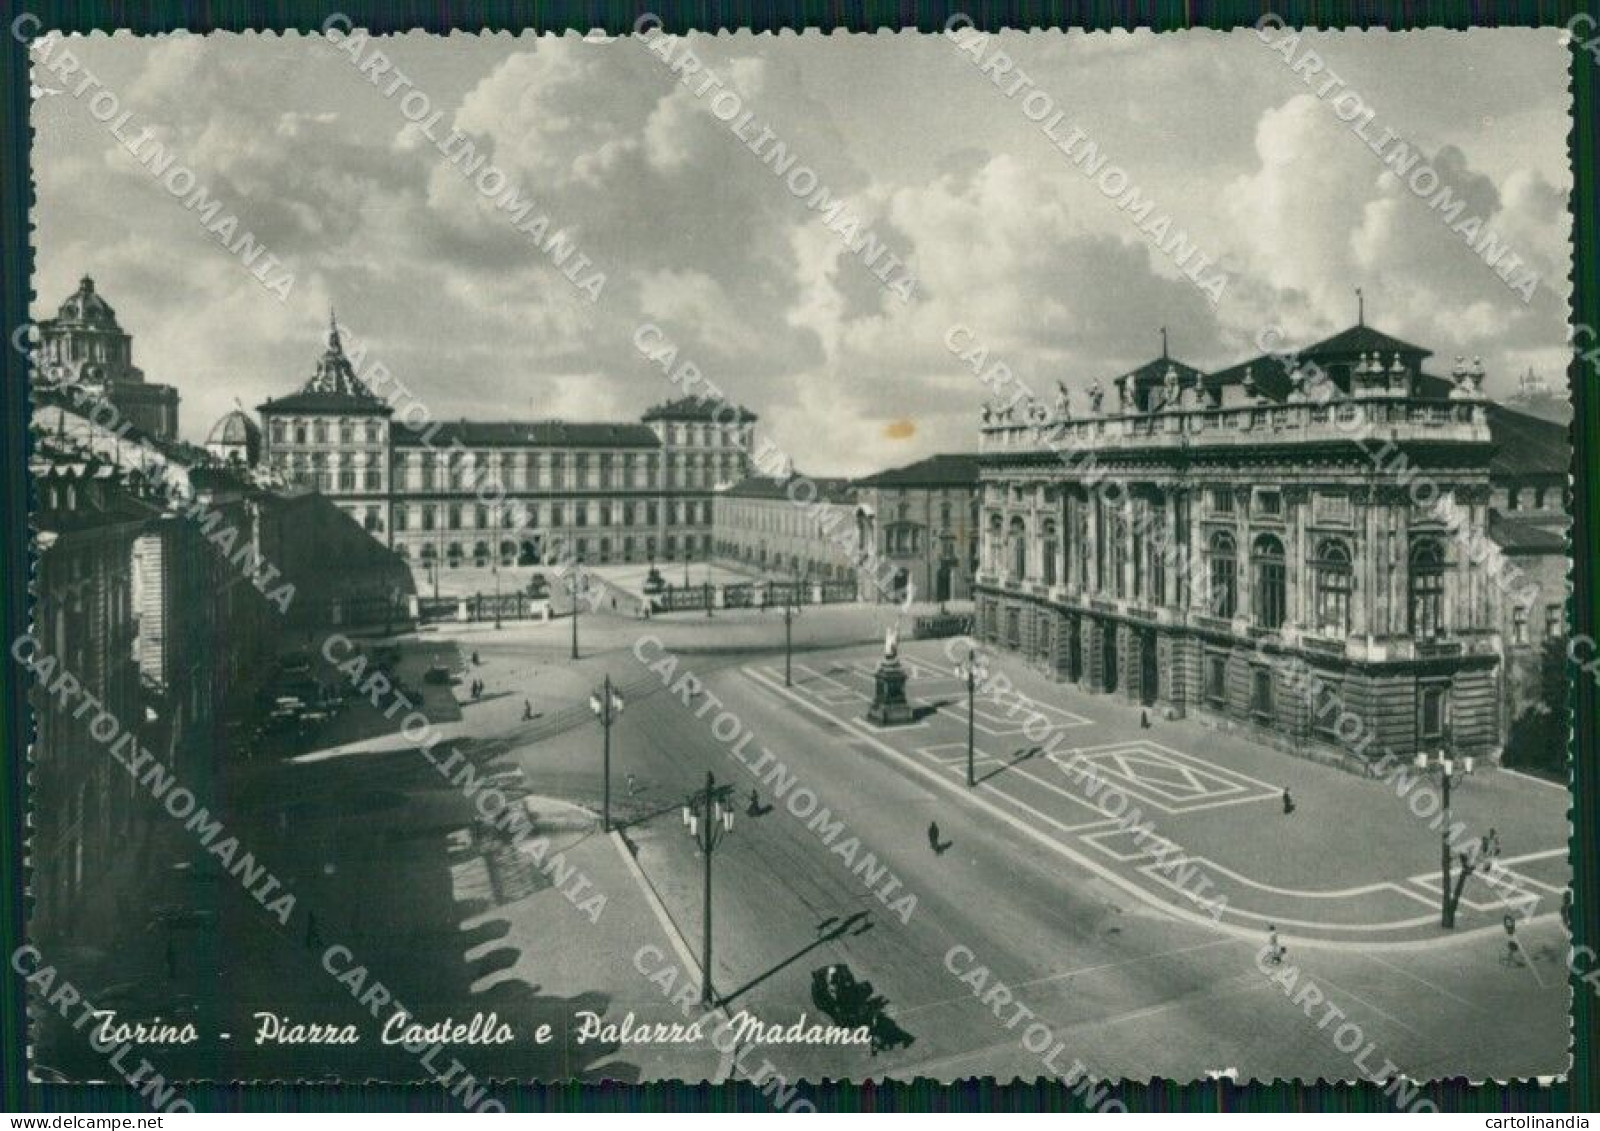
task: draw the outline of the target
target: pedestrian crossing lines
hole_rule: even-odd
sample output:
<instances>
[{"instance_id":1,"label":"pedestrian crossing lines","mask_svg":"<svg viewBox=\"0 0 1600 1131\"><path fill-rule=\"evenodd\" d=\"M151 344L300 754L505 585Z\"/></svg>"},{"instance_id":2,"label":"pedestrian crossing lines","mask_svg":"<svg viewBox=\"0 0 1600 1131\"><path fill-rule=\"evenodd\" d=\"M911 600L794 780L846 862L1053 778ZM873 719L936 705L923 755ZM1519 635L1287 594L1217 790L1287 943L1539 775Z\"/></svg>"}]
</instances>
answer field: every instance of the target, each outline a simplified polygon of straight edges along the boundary
<instances>
[{"instance_id":1,"label":"pedestrian crossing lines","mask_svg":"<svg viewBox=\"0 0 1600 1131\"><path fill-rule=\"evenodd\" d=\"M1278 788L1235 770L1149 740L1138 740L1067 751L1053 750L1046 756L1087 793L1095 796L1108 786L1164 813L1187 813L1278 798Z\"/></svg>"}]
</instances>

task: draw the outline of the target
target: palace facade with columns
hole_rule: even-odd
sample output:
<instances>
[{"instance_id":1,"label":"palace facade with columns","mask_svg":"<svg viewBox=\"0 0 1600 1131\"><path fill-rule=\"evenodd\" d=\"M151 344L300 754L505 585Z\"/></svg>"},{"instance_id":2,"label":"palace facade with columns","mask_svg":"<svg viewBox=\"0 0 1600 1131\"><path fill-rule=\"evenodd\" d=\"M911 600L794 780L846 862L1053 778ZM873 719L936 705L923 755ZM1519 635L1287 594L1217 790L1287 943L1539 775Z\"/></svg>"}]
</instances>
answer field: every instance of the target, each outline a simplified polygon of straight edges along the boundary
<instances>
[{"instance_id":1,"label":"palace facade with columns","mask_svg":"<svg viewBox=\"0 0 1600 1131\"><path fill-rule=\"evenodd\" d=\"M1509 712L1503 632L1508 606L1564 609L1565 593L1543 593L1496 545L1495 492L1505 444L1514 440L1516 474L1566 472L1566 430L1516 413L1484 397L1482 368L1459 362L1449 379L1423 372L1431 352L1360 324L1292 355L1268 355L1210 374L1164 356L1115 379L1108 398L1097 381L1077 414L1065 392L1052 407L1030 402L984 412L981 447L982 551L976 586L976 634L990 644L1025 655L1058 678L1175 716L1190 714L1296 749L1410 756L1420 750L1495 755L1503 743ZM1561 553L1560 537L1543 550Z\"/></svg>"}]
</instances>

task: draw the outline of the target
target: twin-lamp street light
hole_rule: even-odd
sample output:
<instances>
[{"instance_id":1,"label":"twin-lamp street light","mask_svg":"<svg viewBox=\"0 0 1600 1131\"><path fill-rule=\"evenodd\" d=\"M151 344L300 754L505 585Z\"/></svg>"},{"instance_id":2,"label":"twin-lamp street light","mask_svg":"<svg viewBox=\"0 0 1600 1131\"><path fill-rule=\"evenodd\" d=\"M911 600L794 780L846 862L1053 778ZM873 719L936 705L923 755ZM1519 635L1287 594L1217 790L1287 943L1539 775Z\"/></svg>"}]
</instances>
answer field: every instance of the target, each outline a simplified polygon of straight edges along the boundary
<instances>
[{"instance_id":1,"label":"twin-lamp street light","mask_svg":"<svg viewBox=\"0 0 1600 1131\"><path fill-rule=\"evenodd\" d=\"M612 682L607 674L601 687L591 694L589 704L591 711L601 723L603 734L603 830L608 834L611 830L610 802L611 792L610 758L611 750L611 727L624 708L624 700L613 688Z\"/></svg>"},{"instance_id":2,"label":"twin-lamp street light","mask_svg":"<svg viewBox=\"0 0 1600 1131\"><path fill-rule=\"evenodd\" d=\"M734 818L732 809L723 804L712 773L707 771L705 788L684 804L682 811L684 826L702 854L704 865L703 930L701 1003L709 1007L715 1003L712 985L712 877L711 864L713 851L731 834Z\"/></svg>"},{"instance_id":3,"label":"twin-lamp street light","mask_svg":"<svg viewBox=\"0 0 1600 1131\"><path fill-rule=\"evenodd\" d=\"M1447 736L1433 758L1426 752L1418 752L1415 759L1416 768L1423 774L1437 772L1442 785L1443 819L1441 830L1441 928L1454 929L1456 907L1451 890L1451 850L1450 846L1451 812L1451 789L1463 776L1473 774L1475 761L1469 756L1454 760L1444 752L1450 747Z\"/></svg>"}]
</instances>

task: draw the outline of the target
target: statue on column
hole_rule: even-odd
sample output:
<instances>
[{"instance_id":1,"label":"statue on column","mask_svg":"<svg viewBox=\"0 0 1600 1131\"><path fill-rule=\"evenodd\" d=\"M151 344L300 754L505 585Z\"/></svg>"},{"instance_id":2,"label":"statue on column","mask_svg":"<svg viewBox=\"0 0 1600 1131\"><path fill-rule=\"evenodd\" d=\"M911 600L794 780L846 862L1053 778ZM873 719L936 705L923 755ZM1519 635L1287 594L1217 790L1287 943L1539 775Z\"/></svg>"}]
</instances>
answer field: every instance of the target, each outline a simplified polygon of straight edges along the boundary
<instances>
[{"instance_id":1,"label":"statue on column","mask_svg":"<svg viewBox=\"0 0 1600 1131\"><path fill-rule=\"evenodd\" d=\"M899 633L897 624L892 624L887 627L884 642L884 660L895 660L898 655L898 647Z\"/></svg>"},{"instance_id":2,"label":"statue on column","mask_svg":"<svg viewBox=\"0 0 1600 1131\"><path fill-rule=\"evenodd\" d=\"M1104 390L1099 379L1095 378L1091 383L1088 389L1091 414L1097 416L1102 415L1103 407Z\"/></svg>"},{"instance_id":3,"label":"statue on column","mask_svg":"<svg viewBox=\"0 0 1600 1131\"><path fill-rule=\"evenodd\" d=\"M1056 416L1063 421L1071 419L1071 400L1070 391L1063 381L1057 380Z\"/></svg>"}]
</instances>

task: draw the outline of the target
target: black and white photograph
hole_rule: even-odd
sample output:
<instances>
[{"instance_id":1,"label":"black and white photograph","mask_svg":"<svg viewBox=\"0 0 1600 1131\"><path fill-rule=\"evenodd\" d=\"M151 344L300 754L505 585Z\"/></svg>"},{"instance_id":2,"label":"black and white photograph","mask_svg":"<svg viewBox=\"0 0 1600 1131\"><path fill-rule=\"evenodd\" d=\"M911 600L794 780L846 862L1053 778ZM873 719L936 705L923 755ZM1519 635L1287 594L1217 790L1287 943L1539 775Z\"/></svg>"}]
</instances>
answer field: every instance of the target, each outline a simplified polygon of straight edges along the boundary
<instances>
[{"instance_id":1,"label":"black and white photograph","mask_svg":"<svg viewBox=\"0 0 1600 1131\"><path fill-rule=\"evenodd\" d=\"M935 33L671 34L647 14L628 33L379 35L334 12L316 33L60 34L31 38L32 320L11 342L29 355L32 612L7 664L30 705L26 941L6 961L28 989L32 1078L131 1086L154 1111L190 1111L191 1082L380 1081L441 1087L462 1111L504 1111L493 1082L750 1082L766 1109L812 1111L805 1082L1056 1080L1090 1111L1126 1111L1123 1081L1367 1082L1395 1112L1439 1111L1431 1081L1562 1080L1570 1070L1574 994L1600 993L1600 956L1572 941L1570 698L1600 654L1572 625L1573 315L1572 50L1561 28L1305 32L1272 15L1230 32L983 31L959 15Z\"/></svg>"}]
</instances>

